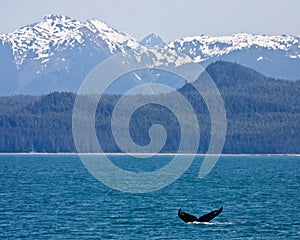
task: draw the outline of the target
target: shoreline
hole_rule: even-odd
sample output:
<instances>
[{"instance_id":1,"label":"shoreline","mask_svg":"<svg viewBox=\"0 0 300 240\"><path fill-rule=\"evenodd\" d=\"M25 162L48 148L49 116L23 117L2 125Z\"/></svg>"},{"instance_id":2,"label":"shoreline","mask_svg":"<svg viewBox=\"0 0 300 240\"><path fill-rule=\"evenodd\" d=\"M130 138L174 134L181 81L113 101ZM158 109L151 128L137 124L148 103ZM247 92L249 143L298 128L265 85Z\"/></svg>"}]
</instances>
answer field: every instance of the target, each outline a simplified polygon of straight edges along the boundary
<instances>
[{"instance_id":1,"label":"shoreline","mask_svg":"<svg viewBox=\"0 0 300 240\"><path fill-rule=\"evenodd\" d=\"M274 154L254 154L256 153L250 154L242 154L244 153L238 154L210 154L200 153L196 154L190 153L80 153L72 152L74 153L68 152L52 153L32 152L29 153L23 152L12 153L8 152L2 152L4 153L0 153L0 157L2 155L63 155L70 156L89 155L94 156L98 155L117 156L125 156L129 155L136 156L173 156L177 155L182 156L192 156L190 155L199 156L209 156L213 157L218 156L237 156L241 157L246 156L299 156L300 158L300 153L294 153Z\"/></svg>"}]
</instances>

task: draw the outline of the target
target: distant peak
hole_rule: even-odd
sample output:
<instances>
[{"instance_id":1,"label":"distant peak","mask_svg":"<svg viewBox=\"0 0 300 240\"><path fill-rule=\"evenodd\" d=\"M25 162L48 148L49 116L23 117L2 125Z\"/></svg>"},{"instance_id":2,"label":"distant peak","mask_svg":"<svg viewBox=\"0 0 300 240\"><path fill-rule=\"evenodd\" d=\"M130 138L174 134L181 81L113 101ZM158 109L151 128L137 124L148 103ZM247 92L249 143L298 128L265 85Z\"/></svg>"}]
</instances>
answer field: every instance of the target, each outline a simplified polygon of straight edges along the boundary
<instances>
[{"instance_id":1,"label":"distant peak","mask_svg":"<svg viewBox=\"0 0 300 240\"><path fill-rule=\"evenodd\" d=\"M160 36L154 33L152 33L148 35L140 41L140 44L147 47L156 47L160 48L166 45L165 43Z\"/></svg>"}]
</instances>

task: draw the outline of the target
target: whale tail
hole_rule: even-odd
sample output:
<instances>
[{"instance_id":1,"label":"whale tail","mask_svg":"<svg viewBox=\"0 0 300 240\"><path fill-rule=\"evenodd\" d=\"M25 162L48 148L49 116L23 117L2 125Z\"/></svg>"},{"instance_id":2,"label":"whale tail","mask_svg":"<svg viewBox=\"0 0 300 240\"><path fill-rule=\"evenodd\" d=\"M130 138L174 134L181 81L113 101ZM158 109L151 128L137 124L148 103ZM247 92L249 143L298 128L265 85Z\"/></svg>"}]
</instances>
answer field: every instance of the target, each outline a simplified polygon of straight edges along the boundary
<instances>
[{"instance_id":1,"label":"whale tail","mask_svg":"<svg viewBox=\"0 0 300 240\"><path fill-rule=\"evenodd\" d=\"M212 219L216 217L223 211L223 207L220 208L220 209L212 211L200 217L199 217L197 221L200 222L208 222L212 220Z\"/></svg>"},{"instance_id":2,"label":"whale tail","mask_svg":"<svg viewBox=\"0 0 300 240\"><path fill-rule=\"evenodd\" d=\"M178 212L178 215L180 218L181 219L185 222L188 223L188 222L192 222L197 221L197 217L194 216L181 210L181 207Z\"/></svg>"},{"instance_id":3,"label":"whale tail","mask_svg":"<svg viewBox=\"0 0 300 240\"><path fill-rule=\"evenodd\" d=\"M187 223L190 222L208 222L212 220L212 219L216 217L223 211L223 207L220 208L220 209L212 211L206 214L201 216L198 218L192 215L181 210L181 207L178 211L178 215L183 221Z\"/></svg>"}]
</instances>

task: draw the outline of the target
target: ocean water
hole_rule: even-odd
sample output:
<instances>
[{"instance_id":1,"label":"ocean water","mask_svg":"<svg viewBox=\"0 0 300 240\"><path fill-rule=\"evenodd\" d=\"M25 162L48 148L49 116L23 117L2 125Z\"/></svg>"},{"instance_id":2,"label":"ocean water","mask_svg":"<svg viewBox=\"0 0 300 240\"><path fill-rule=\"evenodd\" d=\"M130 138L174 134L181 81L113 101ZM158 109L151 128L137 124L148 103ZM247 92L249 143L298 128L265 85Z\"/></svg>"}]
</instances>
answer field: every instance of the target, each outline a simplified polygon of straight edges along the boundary
<instances>
[{"instance_id":1,"label":"ocean water","mask_svg":"<svg viewBox=\"0 0 300 240\"><path fill-rule=\"evenodd\" d=\"M137 194L124 193L110 188L93 178L76 155L0 155L0 239L300 239L300 156L225 156L221 157L212 172L202 180L197 177L202 157L198 157L184 175L174 183L163 189L151 193ZM134 164L132 159L125 156L114 156L112 161L123 168L135 171L152 171L162 166L170 160L170 156L159 156L152 161L140 161ZM177 217L178 208L198 216L222 206L224 211L209 223L203 224L186 224Z\"/></svg>"}]
</instances>

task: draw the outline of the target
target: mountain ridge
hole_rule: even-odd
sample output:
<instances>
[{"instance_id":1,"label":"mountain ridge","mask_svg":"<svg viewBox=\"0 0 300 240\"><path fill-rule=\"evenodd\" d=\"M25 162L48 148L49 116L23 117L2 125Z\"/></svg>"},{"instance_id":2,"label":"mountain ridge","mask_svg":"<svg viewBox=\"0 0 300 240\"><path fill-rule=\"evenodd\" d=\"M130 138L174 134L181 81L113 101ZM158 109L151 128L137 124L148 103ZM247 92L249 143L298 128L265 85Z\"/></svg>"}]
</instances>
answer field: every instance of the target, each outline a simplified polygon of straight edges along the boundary
<instances>
[{"instance_id":1,"label":"mountain ridge","mask_svg":"<svg viewBox=\"0 0 300 240\"><path fill-rule=\"evenodd\" d=\"M69 45L73 48L75 43L83 43L84 33L89 37L89 31L96 33L101 38L110 44L108 45L111 54L115 53L118 48L124 51L121 47L126 41L126 45L134 47L139 43L126 33L118 31L110 27L106 24L96 19L90 19L83 23L81 22L62 15L56 15L52 14L44 17L44 19L40 22L35 23L22 27L11 33L0 35L1 42L10 42L15 56L17 65L22 65L26 52L32 50L34 54L40 55L39 58L43 59L47 56L45 52L50 50L50 48L59 44L66 47Z\"/></svg>"},{"instance_id":2,"label":"mountain ridge","mask_svg":"<svg viewBox=\"0 0 300 240\"><path fill-rule=\"evenodd\" d=\"M0 87L0 95L27 94L39 95L48 93L52 91L69 91L76 92L87 75L94 67L106 59L116 54L125 54L131 52L143 59L148 58L149 67L155 67L165 64L174 64L178 67L189 62L196 62L205 67L213 62L221 60L235 62L247 66L274 78L293 80L300 79L300 41L298 37L288 35L274 36L257 35L244 33L221 37L211 37L203 35L183 38L165 44L157 34L151 34L139 41L128 34L111 27L107 24L96 19L92 19L81 22L65 16L52 14L44 17L42 21L22 27L11 33L0 34ZM155 77L149 76L150 81L156 81ZM182 87L177 83L173 83L175 88ZM134 74L130 77L135 79Z\"/></svg>"}]
</instances>

